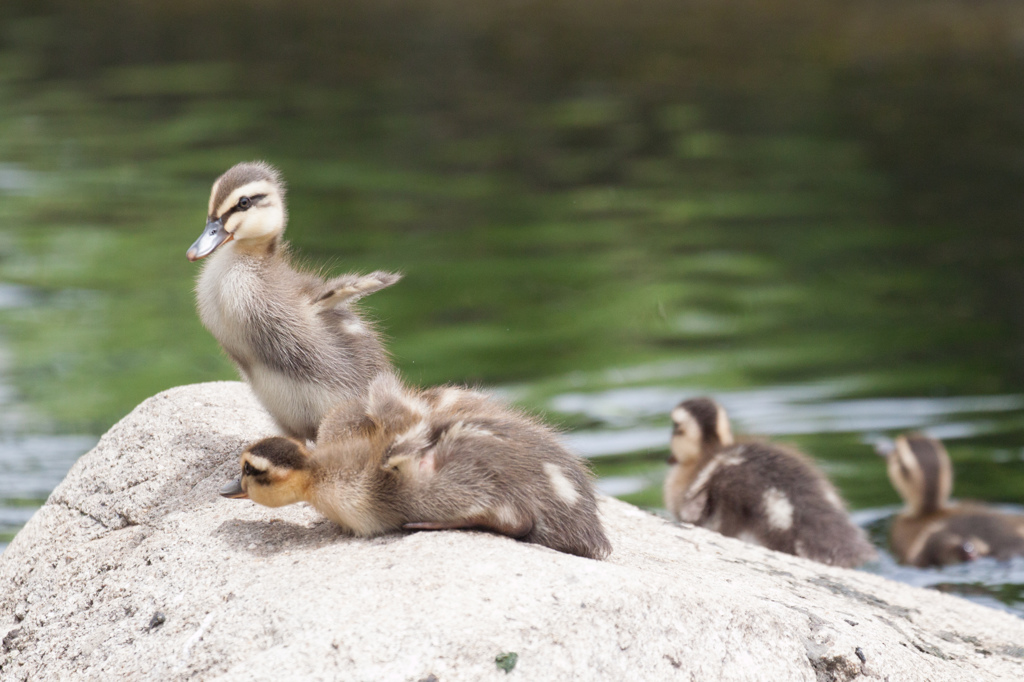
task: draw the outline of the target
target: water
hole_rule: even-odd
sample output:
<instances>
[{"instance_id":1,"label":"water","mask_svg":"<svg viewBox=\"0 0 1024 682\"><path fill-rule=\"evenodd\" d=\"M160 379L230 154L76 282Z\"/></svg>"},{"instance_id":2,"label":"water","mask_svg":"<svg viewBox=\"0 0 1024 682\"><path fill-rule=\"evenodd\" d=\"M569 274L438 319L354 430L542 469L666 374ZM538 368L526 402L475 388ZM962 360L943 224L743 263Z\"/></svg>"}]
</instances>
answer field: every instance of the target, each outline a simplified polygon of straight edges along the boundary
<instances>
[{"instance_id":1,"label":"water","mask_svg":"<svg viewBox=\"0 0 1024 682\"><path fill-rule=\"evenodd\" d=\"M426 15L412 5L354 2L330 8L301 0L284 9L222 3L200 10L156 1L140 7L44 9L17 2L0 10L0 545L9 540L82 452L140 400L172 386L236 376L194 313L191 289L196 270L183 255L203 226L211 179L238 160L264 157L280 166L289 183L290 241L311 266L333 270L400 269L406 280L365 302L387 331L397 366L415 383L464 382L489 386L562 425L571 446L592 459L602 491L659 512L671 407L688 396L713 394L731 413L736 431L793 443L819 461L880 547L898 500L873 449L903 431L918 430L945 439L956 469L955 496L1015 507L1024 500L1024 245L1019 227L1024 210L1024 120L1005 114L1024 107L1024 60L1009 27L1017 21L1011 7L970 7L971 32L929 30L964 20L952 5L893 34L887 10L761 0L732 13L729 4L651 3L643 14L630 3L556 3L509 21L504 5L438 3ZM872 571L1023 613L1021 562L982 562L932 572L898 567L885 552ZM205 33L243 20L254 43Z\"/></svg>"},{"instance_id":2,"label":"water","mask_svg":"<svg viewBox=\"0 0 1024 682\"><path fill-rule=\"evenodd\" d=\"M25 524L40 504L65 476L69 468L79 456L93 447L98 439L93 436L28 435L20 437L8 436L0 440L0 551L21 527Z\"/></svg>"}]
</instances>

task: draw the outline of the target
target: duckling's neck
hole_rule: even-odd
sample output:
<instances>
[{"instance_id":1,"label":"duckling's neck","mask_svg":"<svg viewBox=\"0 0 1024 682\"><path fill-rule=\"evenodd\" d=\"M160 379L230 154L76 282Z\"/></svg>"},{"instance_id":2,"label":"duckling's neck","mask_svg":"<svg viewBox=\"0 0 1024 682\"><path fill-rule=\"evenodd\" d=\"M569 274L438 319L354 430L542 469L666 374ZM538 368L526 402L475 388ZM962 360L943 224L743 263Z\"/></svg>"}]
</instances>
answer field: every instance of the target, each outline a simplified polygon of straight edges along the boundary
<instances>
[{"instance_id":1,"label":"duckling's neck","mask_svg":"<svg viewBox=\"0 0 1024 682\"><path fill-rule=\"evenodd\" d=\"M280 254L282 250L282 235L279 233L270 237L261 239L252 239L234 240L225 245L235 257L246 257L260 259L268 258L276 256Z\"/></svg>"},{"instance_id":2,"label":"duckling's neck","mask_svg":"<svg viewBox=\"0 0 1024 682\"><path fill-rule=\"evenodd\" d=\"M908 501L905 507L904 515L908 517L922 517L932 515L938 513L946 508L945 500L933 498L931 499L924 499L912 501Z\"/></svg>"},{"instance_id":3,"label":"duckling's neck","mask_svg":"<svg viewBox=\"0 0 1024 682\"><path fill-rule=\"evenodd\" d=\"M678 468L678 480L684 490L688 490L692 486L698 475L709 463L721 449L720 447L716 448L702 447L699 454L695 457L690 458L681 462Z\"/></svg>"},{"instance_id":4,"label":"duckling's neck","mask_svg":"<svg viewBox=\"0 0 1024 682\"><path fill-rule=\"evenodd\" d=\"M715 440L714 442L706 443L702 445L699 456L696 460L696 468L701 469L706 465L720 453L728 447Z\"/></svg>"},{"instance_id":5,"label":"duckling's neck","mask_svg":"<svg viewBox=\"0 0 1024 682\"><path fill-rule=\"evenodd\" d=\"M918 493L918 498L908 500L908 509L912 515L919 517L938 513L946 507L949 493L949 488L943 486L943 476L941 471L936 471L933 476L925 476Z\"/></svg>"}]
</instances>

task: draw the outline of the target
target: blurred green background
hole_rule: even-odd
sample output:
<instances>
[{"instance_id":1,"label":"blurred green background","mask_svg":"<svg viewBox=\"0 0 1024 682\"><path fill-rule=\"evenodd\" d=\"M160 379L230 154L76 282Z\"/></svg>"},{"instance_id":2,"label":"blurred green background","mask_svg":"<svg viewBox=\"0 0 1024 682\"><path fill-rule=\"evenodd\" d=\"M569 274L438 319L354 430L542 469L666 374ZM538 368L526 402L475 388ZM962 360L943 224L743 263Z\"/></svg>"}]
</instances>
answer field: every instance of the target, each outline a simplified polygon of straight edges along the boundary
<instances>
[{"instance_id":1,"label":"blurred green background","mask_svg":"<svg viewBox=\"0 0 1024 682\"><path fill-rule=\"evenodd\" d=\"M1014 2L755 0L377 1L5 0L0 7L0 544L9 539L95 438L147 396L172 386L237 376L193 312L192 285L197 269L183 255L204 224L209 185L237 161L262 158L280 167L289 184L289 239L308 266L338 271L401 270L404 282L367 300L365 308L386 329L397 365L412 383L467 382L492 387L565 427L570 445L592 458L604 491L658 509L671 406L695 393L713 393L731 410L738 431L776 436L806 449L821 462L880 544L897 498L871 445L904 430L921 429L946 439L957 468L955 495L1011 504L1024 499L1024 193L1024 6ZM899 569L886 557L872 570L1022 609L1024 565L976 565L938 573Z\"/></svg>"}]
</instances>

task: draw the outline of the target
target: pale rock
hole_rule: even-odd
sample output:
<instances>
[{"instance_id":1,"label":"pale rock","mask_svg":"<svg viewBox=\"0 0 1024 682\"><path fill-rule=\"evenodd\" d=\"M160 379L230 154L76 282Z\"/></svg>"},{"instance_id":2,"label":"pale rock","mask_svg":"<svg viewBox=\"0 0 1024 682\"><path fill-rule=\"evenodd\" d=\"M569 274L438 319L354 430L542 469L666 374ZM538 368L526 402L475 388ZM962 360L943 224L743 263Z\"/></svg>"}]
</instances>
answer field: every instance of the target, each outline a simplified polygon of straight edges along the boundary
<instances>
[{"instance_id":1,"label":"pale rock","mask_svg":"<svg viewBox=\"0 0 1024 682\"><path fill-rule=\"evenodd\" d=\"M176 388L149 399L109 431L77 465L0 557L0 680L425 680L720 680L862 680L1024 680L1024 620L952 596L899 584L867 573L833 568L725 538L706 530L673 524L616 500L601 499L600 508L614 551L608 561L592 561L487 533L460 531L395 534L368 540L349 538L306 506L272 509L217 496L218 488L238 474L237 458L246 443L274 433L273 425L244 384L225 382ZM519 661L509 674L497 668L495 656L516 651Z\"/></svg>"}]
</instances>

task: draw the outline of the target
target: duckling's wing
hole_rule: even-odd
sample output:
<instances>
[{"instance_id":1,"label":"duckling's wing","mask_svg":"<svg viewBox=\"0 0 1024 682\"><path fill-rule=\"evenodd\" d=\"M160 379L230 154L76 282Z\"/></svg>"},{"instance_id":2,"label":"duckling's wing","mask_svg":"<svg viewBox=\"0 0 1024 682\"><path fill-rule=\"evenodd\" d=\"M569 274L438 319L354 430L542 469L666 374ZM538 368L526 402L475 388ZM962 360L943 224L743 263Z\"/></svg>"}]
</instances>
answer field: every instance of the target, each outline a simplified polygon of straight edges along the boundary
<instances>
[{"instance_id":1,"label":"duckling's wing","mask_svg":"<svg viewBox=\"0 0 1024 682\"><path fill-rule=\"evenodd\" d=\"M312 295L313 303L318 306L330 308L350 303L362 297L392 285L401 279L401 274L380 271L376 271L364 276L349 274L343 275L324 282L321 287L313 291Z\"/></svg>"}]
</instances>

